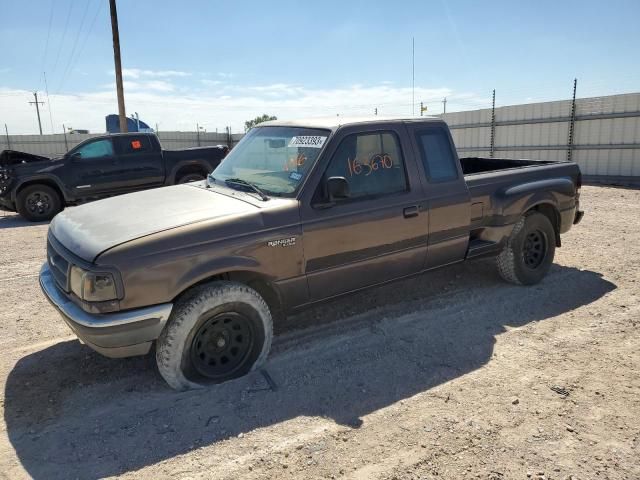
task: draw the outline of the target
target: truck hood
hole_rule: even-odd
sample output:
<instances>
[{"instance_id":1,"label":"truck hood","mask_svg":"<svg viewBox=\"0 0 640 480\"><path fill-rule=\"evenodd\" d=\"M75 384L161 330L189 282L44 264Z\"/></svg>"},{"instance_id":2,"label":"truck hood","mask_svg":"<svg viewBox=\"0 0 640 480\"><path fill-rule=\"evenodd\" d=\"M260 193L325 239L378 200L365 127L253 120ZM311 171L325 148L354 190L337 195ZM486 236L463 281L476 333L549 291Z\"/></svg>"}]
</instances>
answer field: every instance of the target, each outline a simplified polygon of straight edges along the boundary
<instances>
[{"instance_id":1,"label":"truck hood","mask_svg":"<svg viewBox=\"0 0 640 480\"><path fill-rule=\"evenodd\" d=\"M104 251L128 241L159 232L198 222L258 210L257 206L248 201L218 193L212 190L189 185L177 185L138 192L114 197L67 209L55 216L50 226L50 233L69 250L84 260L91 262Z\"/></svg>"},{"instance_id":2,"label":"truck hood","mask_svg":"<svg viewBox=\"0 0 640 480\"><path fill-rule=\"evenodd\" d=\"M11 150L4 150L0 152L0 167L6 167L24 164L47 164L53 161L59 160L59 158L51 158L23 152Z\"/></svg>"}]
</instances>

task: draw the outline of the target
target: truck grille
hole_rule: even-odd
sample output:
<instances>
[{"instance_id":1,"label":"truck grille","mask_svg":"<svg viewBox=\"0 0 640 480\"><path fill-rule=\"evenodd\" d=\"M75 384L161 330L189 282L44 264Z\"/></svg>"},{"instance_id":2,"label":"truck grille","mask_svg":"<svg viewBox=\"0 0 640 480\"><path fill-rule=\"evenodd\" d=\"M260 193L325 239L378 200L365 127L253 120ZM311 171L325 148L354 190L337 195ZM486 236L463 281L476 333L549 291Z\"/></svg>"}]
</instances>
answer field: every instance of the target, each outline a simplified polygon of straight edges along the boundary
<instances>
[{"instance_id":1,"label":"truck grille","mask_svg":"<svg viewBox=\"0 0 640 480\"><path fill-rule=\"evenodd\" d=\"M69 291L68 280L71 263L61 255L54 247L50 239L47 239L47 259L49 267L57 284L63 291L67 292Z\"/></svg>"}]
</instances>

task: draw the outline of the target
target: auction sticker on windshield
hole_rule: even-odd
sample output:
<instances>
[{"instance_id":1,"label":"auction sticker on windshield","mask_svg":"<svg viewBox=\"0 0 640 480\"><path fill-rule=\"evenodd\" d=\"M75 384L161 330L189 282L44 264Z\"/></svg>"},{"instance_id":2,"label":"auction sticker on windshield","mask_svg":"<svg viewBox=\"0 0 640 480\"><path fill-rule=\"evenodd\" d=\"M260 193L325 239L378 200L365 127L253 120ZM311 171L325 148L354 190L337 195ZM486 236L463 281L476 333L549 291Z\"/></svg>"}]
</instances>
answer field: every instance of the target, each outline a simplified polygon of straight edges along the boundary
<instances>
[{"instance_id":1,"label":"auction sticker on windshield","mask_svg":"<svg viewBox=\"0 0 640 480\"><path fill-rule=\"evenodd\" d=\"M327 138L326 136L293 136L288 146L289 147L300 147L321 148L325 142Z\"/></svg>"}]
</instances>

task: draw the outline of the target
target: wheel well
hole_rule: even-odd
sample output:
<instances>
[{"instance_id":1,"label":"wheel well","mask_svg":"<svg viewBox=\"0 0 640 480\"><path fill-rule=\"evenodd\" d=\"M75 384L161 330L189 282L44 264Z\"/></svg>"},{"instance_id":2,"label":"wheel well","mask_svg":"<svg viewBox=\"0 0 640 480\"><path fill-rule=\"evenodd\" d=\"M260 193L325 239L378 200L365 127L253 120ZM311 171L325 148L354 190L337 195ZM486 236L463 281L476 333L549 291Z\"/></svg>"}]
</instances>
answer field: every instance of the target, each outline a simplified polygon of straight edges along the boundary
<instances>
[{"instance_id":1,"label":"wheel well","mask_svg":"<svg viewBox=\"0 0 640 480\"><path fill-rule=\"evenodd\" d=\"M61 206L64 207L65 203L65 197L63 193L59 187L54 181L46 179L38 179L36 180L26 181L17 188L15 193L16 199L19 193L26 188L33 185L45 185L52 188L60 196Z\"/></svg>"},{"instance_id":2,"label":"wheel well","mask_svg":"<svg viewBox=\"0 0 640 480\"><path fill-rule=\"evenodd\" d=\"M550 204L544 203L545 204L540 204L533 207L527 212L536 211L544 215L548 218L552 225L554 229L555 233L556 246L559 247L561 246L560 233L560 215L556 207Z\"/></svg>"},{"instance_id":3,"label":"wheel well","mask_svg":"<svg viewBox=\"0 0 640 480\"><path fill-rule=\"evenodd\" d=\"M202 165L196 164L188 165L179 168L174 177L174 182L181 178L183 176L187 174L195 173L199 173L206 177L208 173L206 169Z\"/></svg>"},{"instance_id":4,"label":"wheel well","mask_svg":"<svg viewBox=\"0 0 640 480\"><path fill-rule=\"evenodd\" d=\"M275 286L260 274L252 271L232 271L209 277L193 285L179 295L180 296L185 295L195 287L207 283L218 280L225 280L232 281L244 284L254 289L266 302L272 314L274 321L281 319L284 315L282 301L279 292Z\"/></svg>"}]
</instances>

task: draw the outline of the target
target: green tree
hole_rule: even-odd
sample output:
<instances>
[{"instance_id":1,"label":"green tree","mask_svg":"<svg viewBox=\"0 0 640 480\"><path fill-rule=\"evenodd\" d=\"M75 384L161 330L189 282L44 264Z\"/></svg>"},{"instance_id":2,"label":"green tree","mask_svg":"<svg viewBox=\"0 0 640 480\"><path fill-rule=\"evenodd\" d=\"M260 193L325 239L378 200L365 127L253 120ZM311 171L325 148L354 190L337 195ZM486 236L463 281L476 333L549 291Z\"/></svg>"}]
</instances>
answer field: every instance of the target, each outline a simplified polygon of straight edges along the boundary
<instances>
[{"instance_id":1,"label":"green tree","mask_svg":"<svg viewBox=\"0 0 640 480\"><path fill-rule=\"evenodd\" d=\"M259 116L252 120L249 120L245 122L245 132L249 131L252 128L258 124L267 121L273 120L277 120L277 116L271 116L266 114L262 114L264 115Z\"/></svg>"}]
</instances>

